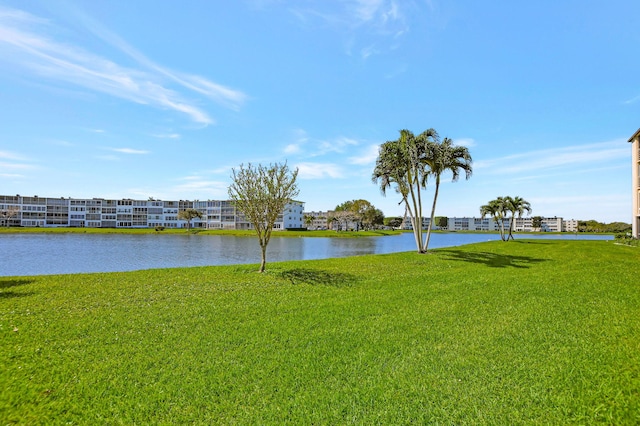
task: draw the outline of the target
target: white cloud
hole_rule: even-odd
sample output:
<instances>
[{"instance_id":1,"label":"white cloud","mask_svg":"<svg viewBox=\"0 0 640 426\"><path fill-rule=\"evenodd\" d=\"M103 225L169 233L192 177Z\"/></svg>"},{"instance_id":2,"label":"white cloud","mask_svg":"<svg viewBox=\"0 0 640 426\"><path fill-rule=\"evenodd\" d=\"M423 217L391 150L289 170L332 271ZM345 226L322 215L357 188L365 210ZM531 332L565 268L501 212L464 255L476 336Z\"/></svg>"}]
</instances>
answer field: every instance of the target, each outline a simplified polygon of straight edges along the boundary
<instances>
[{"instance_id":1,"label":"white cloud","mask_svg":"<svg viewBox=\"0 0 640 426\"><path fill-rule=\"evenodd\" d=\"M299 144L288 144L284 149L284 153L287 154L295 154L300 152L301 150L301 148Z\"/></svg>"},{"instance_id":2,"label":"white cloud","mask_svg":"<svg viewBox=\"0 0 640 426\"><path fill-rule=\"evenodd\" d=\"M612 193L606 194L598 193L600 194L532 197L527 198L538 213L543 216L558 215L566 219L578 219L582 220L595 219L606 222L619 221L629 221L625 218L620 219L619 211L630 211L630 197L628 193Z\"/></svg>"},{"instance_id":3,"label":"white cloud","mask_svg":"<svg viewBox=\"0 0 640 426\"><path fill-rule=\"evenodd\" d=\"M236 109L246 100L246 94L209 81L203 77L173 72L154 63L117 36L100 27L96 22L90 20L93 32L137 61L143 68L135 69L122 66L110 60L86 51L80 47L53 40L49 35L59 32L42 19L18 10L0 8L0 53L3 61L11 63L50 79L64 82L107 94L141 104L176 111L187 115L195 122L206 125L214 123L213 119L203 110L184 98L182 94L167 86L167 79L181 87L203 95L229 108Z\"/></svg>"},{"instance_id":4,"label":"white cloud","mask_svg":"<svg viewBox=\"0 0 640 426\"><path fill-rule=\"evenodd\" d=\"M475 147L477 144L474 139L468 138L458 138L453 140L455 145L466 147L468 148Z\"/></svg>"},{"instance_id":5,"label":"white cloud","mask_svg":"<svg viewBox=\"0 0 640 426\"><path fill-rule=\"evenodd\" d=\"M334 139L324 141L320 141L318 145L319 149L315 156L322 155L332 152L339 153L343 153L347 148L351 146L355 146L359 144L357 140L346 137L341 136Z\"/></svg>"},{"instance_id":6,"label":"white cloud","mask_svg":"<svg viewBox=\"0 0 640 426\"><path fill-rule=\"evenodd\" d=\"M301 154L305 153L307 157L317 157L326 155L332 153L337 153L342 154L352 147L360 145L358 141L349 137L341 136L332 139L322 140L310 138L306 131L299 129L295 129L293 137L294 141L286 146L283 151L286 154Z\"/></svg>"},{"instance_id":7,"label":"white cloud","mask_svg":"<svg viewBox=\"0 0 640 426\"><path fill-rule=\"evenodd\" d=\"M6 151L0 151L0 159L14 160L17 161L26 161L26 158L18 154L12 152Z\"/></svg>"},{"instance_id":8,"label":"white cloud","mask_svg":"<svg viewBox=\"0 0 640 426\"><path fill-rule=\"evenodd\" d=\"M33 170L38 168L38 167L30 163L31 160L19 154L8 151L0 151L0 169L3 177L12 178L24 177L23 175L16 173L11 173L14 172Z\"/></svg>"},{"instance_id":9,"label":"white cloud","mask_svg":"<svg viewBox=\"0 0 640 426\"><path fill-rule=\"evenodd\" d=\"M640 95L634 97L624 101L623 103L628 105L629 104L633 104L639 101L640 101Z\"/></svg>"},{"instance_id":10,"label":"white cloud","mask_svg":"<svg viewBox=\"0 0 640 426\"><path fill-rule=\"evenodd\" d=\"M142 150L138 150L130 148L113 148L110 150L117 152L127 154L133 154L137 155L142 154L148 154L149 152L150 151Z\"/></svg>"},{"instance_id":11,"label":"white cloud","mask_svg":"<svg viewBox=\"0 0 640 426\"><path fill-rule=\"evenodd\" d=\"M414 6L413 3L390 0L343 0L339 2L316 1L306 2L301 7L299 1L289 10L306 26L319 25L320 28L329 28L346 35L345 44L345 51L349 56L355 51L359 53L362 59L396 48L398 37L409 31L406 9ZM389 40L392 44L388 44Z\"/></svg>"},{"instance_id":12,"label":"white cloud","mask_svg":"<svg viewBox=\"0 0 640 426\"><path fill-rule=\"evenodd\" d=\"M151 136L162 139L180 139L181 137L181 135L177 133L170 133L166 134L155 134Z\"/></svg>"},{"instance_id":13,"label":"white cloud","mask_svg":"<svg viewBox=\"0 0 640 426\"><path fill-rule=\"evenodd\" d=\"M474 165L474 171L482 170L485 174L520 174L534 171L538 172L545 169L564 168L571 170L578 166L582 166L590 164L601 165L607 161L626 160L630 155L626 141L621 139L609 142L572 146L534 151L487 160L476 161Z\"/></svg>"},{"instance_id":14,"label":"white cloud","mask_svg":"<svg viewBox=\"0 0 640 426\"><path fill-rule=\"evenodd\" d=\"M94 157L101 160L110 161L119 161L120 159L118 156L114 155L101 155Z\"/></svg>"},{"instance_id":15,"label":"white cloud","mask_svg":"<svg viewBox=\"0 0 640 426\"><path fill-rule=\"evenodd\" d=\"M190 199L202 198L202 194L206 194L206 199L225 198L228 196L227 190L230 183L221 181L211 180L198 176L189 176L181 179L185 182L170 187L168 192L163 195L166 199L170 196L177 197L177 199L181 199L185 198Z\"/></svg>"},{"instance_id":16,"label":"white cloud","mask_svg":"<svg viewBox=\"0 0 640 426\"><path fill-rule=\"evenodd\" d=\"M362 59L366 59L371 56L379 53L379 50L374 46L376 45L373 45L362 48L360 51L360 55Z\"/></svg>"},{"instance_id":17,"label":"white cloud","mask_svg":"<svg viewBox=\"0 0 640 426\"><path fill-rule=\"evenodd\" d=\"M0 162L0 170L6 171L7 170L28 170L33 169L36 167L35 166L28 164L20 163L16 163Z\"/></svg>"},{"instance_id":18,"label":"white cloud","mask_svg":"<svg viewBox=\"0 0 640 426\"><path fill-rule=\"evenodd\" d=\"M342 178L344 175L341 169L338 165L331 163L317 163L305 162L295 165L299 170L299 175L300 179L305 179Z\"/></svg>"},{"instance_id":19,"label":"white cloud","mask_svg":"<svg viewBox=\"0 0 640 426\"><path fill-rule=\"evenodd\" d=\"M367 165L374 164L379 154L379 145L375 144L367 147L360 155L351 157L349 159L349 164L360 165Z\"/></svg>"}]
</instances>

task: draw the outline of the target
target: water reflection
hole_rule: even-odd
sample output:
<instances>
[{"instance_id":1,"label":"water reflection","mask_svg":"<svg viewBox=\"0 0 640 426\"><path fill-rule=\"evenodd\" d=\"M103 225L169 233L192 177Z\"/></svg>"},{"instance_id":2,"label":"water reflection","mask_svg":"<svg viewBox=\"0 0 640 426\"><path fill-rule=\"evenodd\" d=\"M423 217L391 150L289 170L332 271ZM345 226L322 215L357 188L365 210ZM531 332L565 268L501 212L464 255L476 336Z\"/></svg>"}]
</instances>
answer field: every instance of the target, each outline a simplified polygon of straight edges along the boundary
<instances>
[{"instance_id":1,"label":"water reflection","mask_svg":"<svg viewBox=\"0 0 640 426\"><path fill-rule=\"evenodd\" d=\"M3 255L0 259L0 276L11 276L95 272L124 271L142 269L212 265L260 263L260 251L256 238L249 237L183 235L157 235L153 234L137 235L115 234L1 234L0 239ZM268 246L267 257L268 262L291 260L303 260L410 251L416 249L412 233L406 233L397 236L358 238L272 238ZM451 247L465 244L499 239L498 234L475 234L450 233L432 235L429 248ZM611 239L611 236L555 235L527 235L522 238L548 238Z\"/></svg>"}]
</instances>

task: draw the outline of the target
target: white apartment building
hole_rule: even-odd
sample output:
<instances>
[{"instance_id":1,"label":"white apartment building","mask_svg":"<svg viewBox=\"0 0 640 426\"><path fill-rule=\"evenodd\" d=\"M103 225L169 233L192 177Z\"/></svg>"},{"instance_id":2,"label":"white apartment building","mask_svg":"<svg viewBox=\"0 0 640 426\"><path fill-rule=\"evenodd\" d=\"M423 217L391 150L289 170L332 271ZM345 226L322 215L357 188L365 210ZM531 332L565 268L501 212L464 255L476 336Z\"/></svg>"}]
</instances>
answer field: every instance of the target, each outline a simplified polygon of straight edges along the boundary
<instances>
[{"instance_id":1,"label":"white apartment building","mask_svg":"<svg viewBox=\"0 0 640 426\"><path fill-rule=\"evenodd\" d=\"M632 191L632 234L634 238L640 238L640 129L638 129L628 141L632 144Z\"/></svg>"},{"instance_id":2,"label":"white apartment building","mask_svg":"<svg viewBox=\"0 0 640 426\"><path fill-rule=\"evenodd\" d=\"M541 228L533 228L533 217L524 217L520 218L516 217L514 225L514 231L519 232L577 232L578 224L577 220L564 221L561 217L556 217L542 218ZM436 230L457 231L480 231L499 232L499 223L492 218L460 217L448 217L448 224L446 228L441 228L435 225L432 229ZM403 224L403 229L412 230L411 219L407 217ZM503 223L504 229L507 230L510 224L510 218L504 218ZM431 218L423 218L422 223L426 231Z\"/></svg>"},{"instance_id":3,"label":"white apartment building","mask_svg":"<svg viewBox=\"0 0 640 426\"><path fill-rule=\"evenodd\" d=\"M88 199L14 196L0 195L1 225L10 226L37 227L151 228L161 227L166 228L187 228L187 221L178 219L178 212L191 208L198 210L204 217L192 219L191 227L210 229L253 229L251 225L229 200L187 201L189 200L169 201L156 200L152 198L145 200L123 199L119 200L96 198ZM304 203L299 201L291 201L279 216L274 226L274 230L299 229L304 227L303 218Z\"/></svg>"},{"instance_id":4,"label":"white apartment building","mask_svg":"<svg viewBox=\"0 0 640 426\"><path fill-rule=\"evenodd\" d=\"M305 227L309 230L322 230L329 229L330 225L329 221L330 215L333 211L312 211L308 212L304 212ZM311 220L307 222L307 217L311 218Z\"/></svg>"}]
</instances>

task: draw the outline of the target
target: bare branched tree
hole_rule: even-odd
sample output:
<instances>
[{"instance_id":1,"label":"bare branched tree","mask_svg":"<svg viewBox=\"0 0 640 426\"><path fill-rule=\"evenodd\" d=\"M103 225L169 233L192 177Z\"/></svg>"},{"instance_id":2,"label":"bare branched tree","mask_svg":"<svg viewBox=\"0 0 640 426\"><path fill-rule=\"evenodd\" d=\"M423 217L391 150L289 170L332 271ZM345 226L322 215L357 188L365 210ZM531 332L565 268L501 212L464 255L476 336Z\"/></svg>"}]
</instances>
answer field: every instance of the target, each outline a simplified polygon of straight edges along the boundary
<instances>
[{"instance_id":1,"label":"bare branched tree","mask_svg":"<svg viewBox=\"0 0 640 426\"><path fill-rule=\"evenodd\" d=\"M246 167L241 164L238 170L232 168L232 183L229 188L228 192L236 207L253 226L258 237L261 250L261 263L259 272L264 272L266 264L266 251L275 222L279 214L283 213L285 206L298 196L299 192L296 182L298 170L290 171L286 163L282 164L276 163L267 167L260 165L254 166L249 163Z\"/></svg>"},{"instance_id":2,"label":"bare branched tree","mask_svg":"<svg viewBox=\"0 0 640 426\"><path fill-rule=\"evenodd\" d=\"M0 210L0 217L2 220L2 224L6 226L10 226L10 219L17 217L20 212L20 208L17 206L8 206L7 208Z\"/></svg>"}]
</instances>

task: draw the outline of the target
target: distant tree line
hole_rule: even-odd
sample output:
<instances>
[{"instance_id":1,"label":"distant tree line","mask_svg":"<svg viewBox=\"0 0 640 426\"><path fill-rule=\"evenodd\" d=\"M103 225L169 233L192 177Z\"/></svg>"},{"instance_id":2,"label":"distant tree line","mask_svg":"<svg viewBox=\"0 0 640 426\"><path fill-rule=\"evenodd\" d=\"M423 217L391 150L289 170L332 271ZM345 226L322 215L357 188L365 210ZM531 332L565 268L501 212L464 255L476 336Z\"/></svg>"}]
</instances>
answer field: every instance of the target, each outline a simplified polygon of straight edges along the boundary
<instances>
[{"instance_id":1,"label":"distant tree line","mask_svg":"<svg viewBox=\"0 0 640 426\"><path fill-rule=\"evenodd\" d=\"M581 232L608 233L623 233L631 231L631 224L622 222L602 223L595 220L588 220L586 221L578 221L578 231Z\"/></svg>"},{"instance_id":2,"label":"distant tree line","mask_svg":"<svg viewBox=\"0 0 640 426\"><path fill-rule=\"evenodd\" d=\"M368 201L363 199L346 201L338 205L329 215L328 220L334 224L334 229L341 230L347 230L352 227L355 231L364 230L369 230L377 226L384 224L384 215L382 211L378 209Z\"/></svg>"}]
</instances>

